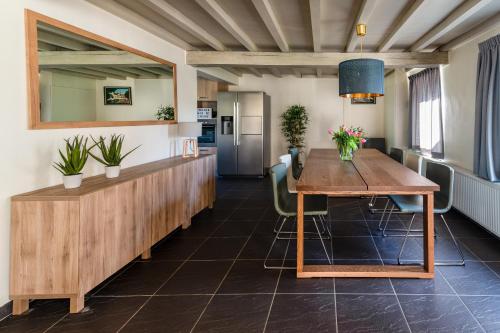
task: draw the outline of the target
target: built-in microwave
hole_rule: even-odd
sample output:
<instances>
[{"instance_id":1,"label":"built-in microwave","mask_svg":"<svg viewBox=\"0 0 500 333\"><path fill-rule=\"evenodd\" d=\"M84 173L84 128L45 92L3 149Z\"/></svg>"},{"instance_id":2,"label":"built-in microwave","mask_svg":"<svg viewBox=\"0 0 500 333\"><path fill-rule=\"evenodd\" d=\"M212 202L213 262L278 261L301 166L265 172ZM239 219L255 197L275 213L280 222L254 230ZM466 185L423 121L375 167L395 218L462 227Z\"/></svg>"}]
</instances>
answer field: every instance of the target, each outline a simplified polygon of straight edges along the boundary
<instances>
[{"instance_id":1,"label":"built-in microwave","mask_svg":"<svg viewBox=\"0 0 500 333\"><path fill-rule=\"evenodd\" d=\"M202 123L202 135L198 137L198 146L203 147L216 147L217 145L217 119L201 119L197 121Z\"/></svg>"}]
</instances>

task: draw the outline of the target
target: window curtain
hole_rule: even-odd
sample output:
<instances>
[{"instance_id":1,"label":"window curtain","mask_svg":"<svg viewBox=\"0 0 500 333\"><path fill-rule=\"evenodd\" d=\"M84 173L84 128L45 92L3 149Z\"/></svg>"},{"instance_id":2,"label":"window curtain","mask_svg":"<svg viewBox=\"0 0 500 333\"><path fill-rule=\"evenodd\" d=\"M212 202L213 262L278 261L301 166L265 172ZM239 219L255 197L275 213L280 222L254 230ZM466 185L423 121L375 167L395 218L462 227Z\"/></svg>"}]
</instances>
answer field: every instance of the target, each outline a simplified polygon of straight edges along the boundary
<instances>
[{"instance_id":1,"label":"window curtain","mask_svg":"<svg viewBox=\"0 0 500 333\"><path fill-rule=\"evenodd\" d=\"M483 178L496 182L500 181L500 104L499 100L500 96L500 34L479 44L478 64L476 85L475 124L474 173Z\"/></svg>"},{"instance_id":2,"label":"window curtain","mask_svg":"<svg viewBox=\"0 0 500 333\"><path fill-rule=\"evenodd\" d=\"M444 158L443 128L442 121L441 92L440 73L439 68L430 68L409 77L410 85L410 133L409 141L412 149L419 150L423 152L432 154L433 157L440 158Z\"/></svg>"}]
</instances>

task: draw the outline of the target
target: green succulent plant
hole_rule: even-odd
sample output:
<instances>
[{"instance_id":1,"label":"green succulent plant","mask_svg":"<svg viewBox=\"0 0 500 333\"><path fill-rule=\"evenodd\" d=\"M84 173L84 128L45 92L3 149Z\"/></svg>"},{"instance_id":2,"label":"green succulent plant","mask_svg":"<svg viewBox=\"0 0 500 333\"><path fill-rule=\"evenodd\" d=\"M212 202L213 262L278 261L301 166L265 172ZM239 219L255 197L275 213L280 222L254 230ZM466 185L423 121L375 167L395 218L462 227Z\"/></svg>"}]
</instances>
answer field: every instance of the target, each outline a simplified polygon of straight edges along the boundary
<instances>
[{"instance_id":1,"label":"green succulent plant","mask_svg":"<svg viewBox=\"0 0 500 333\"><path fill-rule=\"evenodd\" d=\"M136 147L128 152L122 156L122 146L124 139L124 135L119 135L113 134L110 139L109 145L106 145L106 138L101 136L97 140L92 137L92 139L100 151L103 158L98 157L90 151L89 153L94 159L108 167L115 166L119 166L124 158L140 147L140 145Z\"/></svg>"},{"instance_id":2,"label":"green succulent plant","mask_svg":"<svg viewBox=\"0 0 500 333\"><path fill-rule=\"evenodd\" d=\"M87 161L89 155L89 151L92 147L89 149L87 146L88 138L81 137L77 135L72 138L65 139L66 145L64 154L59 148L59 154L62 161L54 162L53 166L60 172L65 176L77 175L80 174Z\"/></svg>"}]
</instances>

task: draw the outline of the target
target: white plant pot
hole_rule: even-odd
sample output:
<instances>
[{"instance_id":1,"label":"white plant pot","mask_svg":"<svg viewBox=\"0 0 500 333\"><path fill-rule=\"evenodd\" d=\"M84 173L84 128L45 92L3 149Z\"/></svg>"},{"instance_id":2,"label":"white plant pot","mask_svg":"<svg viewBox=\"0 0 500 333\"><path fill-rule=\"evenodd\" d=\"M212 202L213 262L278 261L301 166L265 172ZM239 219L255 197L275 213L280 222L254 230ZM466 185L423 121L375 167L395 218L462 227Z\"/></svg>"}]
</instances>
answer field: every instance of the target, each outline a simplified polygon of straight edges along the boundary
<instances>
[{"instance_id":1,"label":"white plant pot","mask_svg":"<svg viewBox=\"0 0 500 333\"><path fill-rule=\"evenodd\" d=\"M120 172L120 166L106 166L105 169L106 178L115 178L119 176Z\"/></svg>"},{"instance_id":2,"label":"white plant pot","mask_svg":"<svg viewBox=\"0 0 500 333\"><path fill-rule=\"evenodd\" d=\"M78 175L63 176L63 182L64 186L66 189L70 189L77 188L81 186L83 174L76 174Z\"/></svg>"}]
</instances>

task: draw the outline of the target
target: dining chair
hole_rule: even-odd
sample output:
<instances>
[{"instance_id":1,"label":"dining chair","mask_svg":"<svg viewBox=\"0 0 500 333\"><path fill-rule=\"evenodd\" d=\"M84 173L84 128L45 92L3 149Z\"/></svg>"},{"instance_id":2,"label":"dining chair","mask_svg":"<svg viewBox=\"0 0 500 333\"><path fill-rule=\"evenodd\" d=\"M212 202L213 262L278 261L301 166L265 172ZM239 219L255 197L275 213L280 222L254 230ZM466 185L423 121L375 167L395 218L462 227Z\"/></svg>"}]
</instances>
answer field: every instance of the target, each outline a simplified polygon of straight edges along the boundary
<instances>
[{"instance_id":1,"label":"dining chair","mask_svg":"<svg viewBox=\"0 0 500 333\"><path fill-rule=\"evenodd\" d=\"M299 179L302 171L302 167L299 160L299 153L300 155L299 149L294 147L295 148L289 148L288 152L291 156L292 162L292 171L293 177L297 180Z\"/></svg>"},{"instance_id":2,"label":"dining chair","mask_svg":"<svg viewBox=\"0 0 500 333\"><path fill-rule=\"evenodd\" d=\"M386 149L385 138L367 138L367 141L363 144L361 144L361 148L372 148L376 149L385 154L386 154Z\"/></svg>"},{"instance_id":3,"label":"dining chair","mask_svg":"<svg viewBox=\"0 0 500 333\"><path fill-rule=\"evenodd\" d=\"M264 268L269 269L295 269L297 266L271 266L267 264L270 255L278 239L279 240L287 240L296 239L296 232L288 231L284 231L283 228L287 221L297 218L297 194L288 192L287 177L287 169L285 164L281 163L271 167L270 173L272 182L274 207L279 216L277 222L278 228L272 243L267 253L264 263ZM308 216L312 219L316 232L304 232L304 235L309 234L314 234L318 236L306 239L316 239L320 241L329 263L331 264L331 260L326 247L324 240L331 239L331 235L326 218L328 211L328 196L324 195L304 195L304 217ZM320 230L316 217L318 217L324 230L322 234ZM286 250L282 262L286 260Z\"/></svg>"},{"instance_id":4,"label":"dining chair","mask_svg":"<svg viewBox=\"0 0 500 333\"><path fill-rule=\"evenodd\" d=\"M404 162L404 151L401 149L393 147L391 147L389 155L391 158L401 164L405 163ZM376 202L378 198L388 198L385 196L379 196L373 195L368 205L370 213L374 214L375 213L385 212L387 205L389 201L387 201L386 206L384 209L376 209L375 206Z\"/></svg>"},{"instance_id":5,"label":"dining chair","mask_svg":"<svg viewBox=\"0 0 500 333\"><path fill-rule=\"evenodd\" d=\"M291 154L284 154L279 157L280 163L281 163L285 164L286 168L288 168L290 167L292 162L292 158Z\"/></svg>"},{"instance_id":6,"label":"dining chair","mask_svg":"<svg viewBox=\"0 0 500 333\"><path fill-rule=\"evenodd\" d=\"M290 154L284 154L286 155L282 155L279 157L280 163L286 164L285 165L287 169L287 179L288 189L290 193L297 193L296 189L296 185L297 181L293 176L292 168L291 167L291 163L292 159Z\"/></svg>"},{"instance_id":7,"label":"dining chair","mask_svg":"<svg viewBox=\"0 0 500 333\"><path fill-rule=\"evenodd\" d=\"M423 156L419 155L413 153L407 152L405 160L405 166L411 169L420 175L422 175Z\"/></svg>"},{"instance_id":8,"label":"dining chair","mask_svg":"<svg viewBox=\"0 0 500 333\"><path fill-rule=\"evenodd\" d=\"M451 208L453 203L454 169L447 165L435 162L427 161L425 178L427 178L440 186L440 190L434 193L434 214L438 214L443 222L461 258L460 261L437 262L435 265L447 266L456 265L461 266L465 265L465 261L463 253L450 228L444 216ZM411 230L416 214L422 214L424 210L423 207L423 197L420 195L390 195L389 198L402 213L413 214L408 227L403 235L388 235L391 236L403 236L404 238L398 257L398 264L401 264L401 257L408 237L423 237L423 229ZM385 224L382 235L386 237L387 226L389 222L391 213ZM414 232L420 232L420 234L415 234L409 235ZM402 229L391 229L399 231Z\"/></svg>"}]
</instances>

